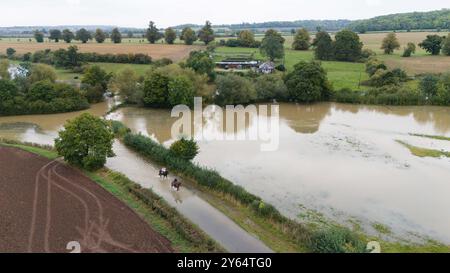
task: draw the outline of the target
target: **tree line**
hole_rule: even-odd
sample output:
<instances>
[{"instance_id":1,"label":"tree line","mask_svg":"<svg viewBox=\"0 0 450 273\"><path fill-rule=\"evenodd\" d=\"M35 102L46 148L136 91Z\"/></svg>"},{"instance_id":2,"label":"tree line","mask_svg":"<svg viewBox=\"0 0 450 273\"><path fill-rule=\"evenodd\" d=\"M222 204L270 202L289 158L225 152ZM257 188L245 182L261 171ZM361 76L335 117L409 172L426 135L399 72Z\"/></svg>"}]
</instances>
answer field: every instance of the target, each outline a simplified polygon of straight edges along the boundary
<instances>
[{"instance_id":1,"label":"tree line","mask_svg":"<svg viewBox=\"0 0 450 273\"><path fill-rule=\"evenodd\" d=\"M187 45L192 45L195 41L200 40L206 45L207 45L215 39L214 31L211 24L208 20L203 27L196 33L192 28L188 27L184 28L179 35L172 27L167 28L162 32L153 21L150 21L149 25L142 37L147 39L149 43L154 44L162 39L168 44L174 44L177 38L179 38ZM84 28L82 28L74 32L68 29L61 30L57 29L50 29L48 39L57 43L61 41L68 43L70 43L75 40L82 43L86 43L91 40L94 40L98 43L104 43L109 38L114 43L122 43L123 35L118 28L114 28L109 34L101 29L97 29L94 33ZM39 43L43 43L45 40L45 35L43 31L39 30L34 30L34 39ZM134 34L132 32L128 32L127 37L132 39Z\"/></svg>"},{"instance_id":2,"label":"tree line","mask_svg":"<svg viewBox=\"0 0 450 273\"><path fill-rule=\"evenodd\" d=\"M381 16L370 19L356 21L347 26L349 28L360 33L364 33L368 31L383 31L404 30L408 31L415 30L424 30L429 29L446 30L450 30L450 9L442 9L442 10L426 12L416 12Z\"/></svg>"}]
</instances>

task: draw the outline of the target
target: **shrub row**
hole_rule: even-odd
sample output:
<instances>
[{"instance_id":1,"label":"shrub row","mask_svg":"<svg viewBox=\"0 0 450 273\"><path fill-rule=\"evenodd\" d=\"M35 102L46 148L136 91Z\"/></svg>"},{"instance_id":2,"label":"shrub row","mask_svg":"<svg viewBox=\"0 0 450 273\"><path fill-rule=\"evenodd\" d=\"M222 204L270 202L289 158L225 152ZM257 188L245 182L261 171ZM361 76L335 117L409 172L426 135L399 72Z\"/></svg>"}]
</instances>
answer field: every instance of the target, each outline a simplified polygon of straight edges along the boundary
<instances>
[{"instance_id":1,"label":"shrub row","mask_svg":"<svg viewBox=\"0 0 450 273\"><path fill-rule=\"evenodd\" d=\"M134 54L133 53L125 54L111 54L89 53L78 53L76 48L75 53L78 56L70 56L70 58L75 59L79 62L88 62L111 63L134 64L152 64L152 59L149 55L145 54L138 53ZM55 51L48 49L45 50L40 50L33 53L26 53L21 55L17 54L7 57L10 59L27 62L40 63L59 66L66 63L68 58L67 54L67 50L63 49Z\"/></svg>"},{"instance_id":2,"label":"shrub row","mask_svg":"<svg viewBox=\"0 0 450 273\"><path fill-rule=\"evenodd\" d=\"M152 58L148 55L139 53L135 54L131 53L127 54L109 54L89 53L79 53L81 61L88 62L111 63L134 64L152 64Z\"/></svg>"}]
</instances>

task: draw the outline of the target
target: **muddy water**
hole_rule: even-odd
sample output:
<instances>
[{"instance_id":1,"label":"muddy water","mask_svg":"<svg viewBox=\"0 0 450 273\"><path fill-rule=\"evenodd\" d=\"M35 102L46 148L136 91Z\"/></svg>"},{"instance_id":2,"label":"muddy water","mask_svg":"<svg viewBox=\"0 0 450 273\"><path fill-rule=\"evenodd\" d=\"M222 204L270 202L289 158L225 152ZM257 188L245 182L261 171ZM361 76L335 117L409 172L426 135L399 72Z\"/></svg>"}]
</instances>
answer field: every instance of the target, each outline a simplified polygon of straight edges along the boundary
<instances>
[{"instance_id":1,"label":"muddy water","mask_svg":"<svg viewBox=\"0 0 450 273\"><path fill-rule=\"evenodd\" d=\"M410 136L409 133L450 136L450 108L430 107L391 107L361 106L325 103L311 106L298 106L284 103L280 107L280 146L276 152L260 152L260 141L200 141L201 152L195 160L199 163L216 169L224 176L275 205L285 214L303 222L303 215L310 213L303 208L312 209L341 222L358 222L367 232L377 234L372 225L379 223L389 226L396 236L418 241L421 234L450 243L450 160L446 159L417 158L395 140L402 140L416 146L450 151L450 142ZM171 126L176 119L170 118L169 111L128 108L119 111L110 117L122 121L134 130L149 136L168 146L171 142ZM204 130L206 135L217 134L219 125L215 119L206 119ZM247 123L246 127L251 129L257 124L254 120ZM238 128L235 133L240 135L245 128Z\"/></svg>"},{"instance_id":2,"label":"muddy water","mask_svg":"<svg viewBox=\"0 0 450 273\"><path fill-rule=\"evenodd\" d=\"M280 147L274 152L261 152L259 141L200 141L201 152L195 160L199 163L216 169L224 176L275 205L285 214L300 221L306 220L301 216L310 213L303 208L312 209L341 222L356 221L369 232L375 233L373 223L382 223L390 227L396 235L412 239L418 238L414 234L423 234L450 244L450 159L417 158L395 140L401 140L416 146L450 151L450 142L410 136L409 133L450 136L450 108L432 107L388 107L364 106L324 103L310 106L300 106L289 104L280 104ZM241 249L242 245L234 245L225 237L240 234L237 228L228 222L230 229L226 232L219 229L222 219L189 188L177 195L154 176L155 169L116 143L115 148L118 157L109 161L109 166L126 174L146 186L151 187L203 228L230 249ZM57 131L72 114L24 117L0 117L0 136L41 143L52 143ZM166 110L124 108L109 117L122 121L128 126L167 145L173 141L170 131L174 120ZM221 133L216 119L205 119L204 133L211 135ZM258 117L237 130L236 134L241 134L244 129L253 128L262 117ZM249 246L258 248L257 243L253 242ZM214 216L206 218L210 211Z\"/></svg>"}]
</instances>

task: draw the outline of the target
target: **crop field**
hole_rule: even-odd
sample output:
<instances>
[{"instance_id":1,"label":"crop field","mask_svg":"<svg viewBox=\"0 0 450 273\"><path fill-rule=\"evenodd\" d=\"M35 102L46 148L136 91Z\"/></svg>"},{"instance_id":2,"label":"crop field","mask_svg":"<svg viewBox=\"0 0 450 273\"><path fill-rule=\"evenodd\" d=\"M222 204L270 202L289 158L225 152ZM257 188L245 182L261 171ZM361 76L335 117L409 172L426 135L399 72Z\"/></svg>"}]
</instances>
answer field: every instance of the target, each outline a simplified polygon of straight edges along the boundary
<instances>
[{"instance_id":1,"label":"crop field","mask_svg":"<svg viewBox=\"0 0 450 273\"><path fill-rule=\"evenodd\" d=\"M179 61L188 56L191 51L201 48L199 45L189 46L179 44L175 45L159 44L152 44L144 43L140 44L136 43L126 43L116 44L108 43L100 44L92 42L86 44L76 43L72 43L79 48L80 52L94 52L104 54L110 53L111 54L119 54L138 53L147 54L155 60L163 58L169 58L175 61ZM20 54L48 49L55 50L62 48L67 48L70 44L62 42L57 43L51 42L37 43L24 38L17 42L17 39L8 38L3 38L0 42L0 52L5 53L7 48L13 48Z\"/></svg>"}]
</instances>

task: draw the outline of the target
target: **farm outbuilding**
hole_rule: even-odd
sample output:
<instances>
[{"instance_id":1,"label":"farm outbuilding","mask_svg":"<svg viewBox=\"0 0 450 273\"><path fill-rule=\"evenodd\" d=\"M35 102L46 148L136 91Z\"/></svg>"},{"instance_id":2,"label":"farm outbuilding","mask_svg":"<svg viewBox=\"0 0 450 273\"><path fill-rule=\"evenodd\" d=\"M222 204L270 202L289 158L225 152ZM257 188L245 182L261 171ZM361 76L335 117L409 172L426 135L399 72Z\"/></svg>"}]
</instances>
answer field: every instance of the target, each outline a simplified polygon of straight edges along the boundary
<instances>
[{"instance_id":1,"label":"farm outbuilding","mask_svg":"<svg viewBox=\"0 0 450 273\"><path fill-rule=\"evenodd\" d=\"M274 72L275 70L275 64L272 62L264 62L266 63L262 63L259 67L259 72L265 74L270 74Z\"/></svg>"}]
</instances>

